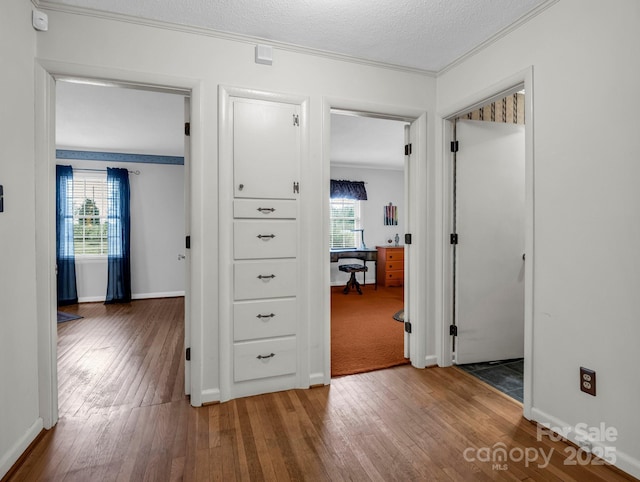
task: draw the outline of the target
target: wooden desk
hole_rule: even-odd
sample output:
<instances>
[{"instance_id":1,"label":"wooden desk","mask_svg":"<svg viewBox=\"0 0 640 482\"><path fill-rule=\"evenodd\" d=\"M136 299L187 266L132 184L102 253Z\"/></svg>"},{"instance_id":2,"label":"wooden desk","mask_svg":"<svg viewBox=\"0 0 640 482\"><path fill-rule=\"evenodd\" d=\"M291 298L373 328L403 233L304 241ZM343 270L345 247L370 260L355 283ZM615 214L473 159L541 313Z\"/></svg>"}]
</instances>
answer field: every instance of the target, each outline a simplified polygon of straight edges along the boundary
<instances>
[{"instance_id":1,"label":"wooden desk","mask_svg":"<svg viewBox=\"0 0 640 482\"><path fill-rule=\"evenodd\" d=\"M377 249L371 249L367 248L363 249L349 248L344 248L340 249L330 249L330 262L337 262L341 259L359 259L363 261L364 266L366 266L367 261L373 261L375 265L374 272L375 274L377 270L377 265L378 253ZM366 284L366 271L363 275L363 284ZM375 289L377 289L377 275L375 281Z\"/></svg>"}]
</instances>

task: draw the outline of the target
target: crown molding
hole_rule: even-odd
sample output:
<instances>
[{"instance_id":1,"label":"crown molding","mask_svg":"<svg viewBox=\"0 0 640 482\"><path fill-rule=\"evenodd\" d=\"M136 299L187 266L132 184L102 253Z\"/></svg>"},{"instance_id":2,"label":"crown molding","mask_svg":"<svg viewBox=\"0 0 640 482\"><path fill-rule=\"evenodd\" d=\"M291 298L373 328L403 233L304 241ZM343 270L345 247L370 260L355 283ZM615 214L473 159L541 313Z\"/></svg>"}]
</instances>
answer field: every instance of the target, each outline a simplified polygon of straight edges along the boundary
<instances>
[{"instance_id":1,"label":"crown molding","mask_svg":"<svg viewBox=\"0 0 640 482\"><path fill-rule=\"evenodd\" d=\"M437 72L435 77L438 77L453 69L465 61L479 53L517 29L560 1L561 0L548 0L541 4L530 12L522 16L514 22L458 58Z\"/></svg>"},{"instance_id":2,"label":"crown molding","mask_svg":"<svg viewBox=\"0 0 640 482\"><path fill-rule=\"evenodd\" d=\"M391 171L404 171L404 165L400 164L401 165L392 164L380 165L372 164L364 162L360 163L354 163L330 161L330 167L333 168L364 169L376 170Z\"/></svg>"},{"instance_id":3,"label":"crown molding","mask_svg":"<svg viewBox=\"0 0 640 482\"><path fill-rule=\"evenodd\" d=\"M357 57L325 50L308 47L251 36L220 31L203 27L197 27L163 21L153 20L100 10L55 3L47 0L31 0L32 4L38 9L98 18L167 30L216 38L224 40L250 44L266 44L283 51L325 58L334 60L409 73L436 78L438 72L377 61L364 59Z\"/></svg>"}]
</instances>

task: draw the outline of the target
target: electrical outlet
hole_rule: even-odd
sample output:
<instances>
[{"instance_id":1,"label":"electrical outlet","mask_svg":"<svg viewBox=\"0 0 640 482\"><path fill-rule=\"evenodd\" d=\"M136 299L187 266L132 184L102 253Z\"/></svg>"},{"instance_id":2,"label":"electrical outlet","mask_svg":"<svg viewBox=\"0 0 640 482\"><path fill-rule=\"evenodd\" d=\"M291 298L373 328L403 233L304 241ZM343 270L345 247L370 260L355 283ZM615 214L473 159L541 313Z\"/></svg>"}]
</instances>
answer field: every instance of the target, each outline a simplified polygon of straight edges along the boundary
<instances>
[{"instance_id":1,"label":"electrical outlet","mask_svg":"<svg viewBox=\"0 0 640 482\"><path fill-rule=\"evenodd\" d=\"M584 392L593 396L596 396L596 372L590 369L580 367L580 389Z\"/></svg>"}]
</instances>

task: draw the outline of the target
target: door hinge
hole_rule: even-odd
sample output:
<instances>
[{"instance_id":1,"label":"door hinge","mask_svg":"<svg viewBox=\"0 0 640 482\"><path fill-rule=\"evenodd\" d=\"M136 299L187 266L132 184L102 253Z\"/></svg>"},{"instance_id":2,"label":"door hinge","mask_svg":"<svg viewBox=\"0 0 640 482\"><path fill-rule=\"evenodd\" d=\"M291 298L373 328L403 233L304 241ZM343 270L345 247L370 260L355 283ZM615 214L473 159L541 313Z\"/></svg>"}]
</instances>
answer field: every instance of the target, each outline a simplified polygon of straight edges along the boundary
<instances>
[{"instance_id":1,"label":"door hinge","mask_svg":"<svg viewBox=\"0 0 640 482\"><path fill-rule=\"evenodd\" d=\"M189 346L187 349L186 347L185 358L186 356L186 361L190 361L191 359L191 351Z\"/></svg>"},{"instance_id":2,"label":"door hinge","mask_svg":"<svg viewBox=\"0 0 640 482\"><path fill-rule=\"evenodd\" d=\"M185 245L186 249L190 249L190 236L186 236L185 241Z\"/></svg>"},{"instance_id":3,"label":"door hinge","mask_svg":"<svg viewBox=\"0 0 640 482\"><path fill-rule=\"evenodd\" d=\"M190 136L190 122L186 122L184 126L184 132L185 136Z\"/></svg>"},{"instance_id":4,"label":"door hinge","mask_svg":"<svg viewBox=\"0 0 640 482\"><path fill-rule=\"evenodd\" d=\"M453 325L452 323L449 328L449 334L452 336L458 336L458 329L457 325Z\"/></svg>"},{"instance_id":5,"label":"door hinge","mask_svg":"<svg viewBox=\"0 0 640 482\"><path fill-rule=\"evenodd\" d=\"M299 126L299 115L297 114L293 114L293 126Z\"/></svg>"},{"instance_id":6,"label":"door hinge","mask_svg":"<svg viewBox=\"0 0 640 482\"><path fill-rule=\"evenodd\" d=\"M450 148L452 153L458 152L459 148L459 141L455 140L457 141L451 141L451 146Z\"/></svg>"},{"instance_id":7,"label":"door hinge","mask_svg":"<svg viewBox=\"0 0 640 482\"><path fill-rule=\"evenodd\" d=\"M294 194L298 194L299 192L299 182L293 182L293 192Z\"/></svg>"},{"instance_id":8,"label":"door hinge","mask_svg":"<svg viewBox=\"0 0 640 482\"><path fill-rule=\"evenodd\" d=\"M404 155L407 156L412 154L412 144L410 143L404 146Z\"/></svg>"},{"instance_id":9,"label":"door hinge","mask_svg":"<svg viewBox=\"0 0 640 482\"><path fill-rule=\"evenodd\" d=\"M458 243L458 234L454 233L451 233L450 236L450 244L455 245L459 244Z\"/></svg>"},{"instance_id":10,"label":"door hinge","mask_svg":"<svg viewBox=\"0 0 640 482\"><path fill-rule=\"evenodd\" d=\"M404 243L407 245L411 245L412 243L412 234L408 233L407 232L404 236Z\"/></svg>"},{"instance_id":11,"label":"door hinge","mask_svg":"<svg viewBox=\"0 0 640 482\"><path fill-rule=\"evenodd\" d=\"M411 334L412 332L412 327L411 322L406 321L404 324L404 328L405 332Z\"/></svg>"}]
</instances>

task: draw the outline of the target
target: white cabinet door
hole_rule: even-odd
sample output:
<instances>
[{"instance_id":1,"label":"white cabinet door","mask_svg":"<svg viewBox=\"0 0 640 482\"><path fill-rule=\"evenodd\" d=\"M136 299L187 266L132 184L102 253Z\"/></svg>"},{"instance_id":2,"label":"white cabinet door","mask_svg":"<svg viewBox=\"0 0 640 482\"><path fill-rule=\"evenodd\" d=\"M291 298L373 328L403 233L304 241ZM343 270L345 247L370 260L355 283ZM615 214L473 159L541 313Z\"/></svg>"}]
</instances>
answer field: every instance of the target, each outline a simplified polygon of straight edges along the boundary
<instances>
[{"instance_id":1,"label":"white cabinet door","mask_svg":"<svg viewBox=\"0 0 640 482\"><path fill-rule=\"evenodd\" d=\"M300 154L298 106L281 103L245 100L236 100L233 105L233 115L234 133L233 137L234 179L234 193L236 198L291 199L297 198L297 184L299 180L298 163Z\"/></svg>"}]
</instances>

